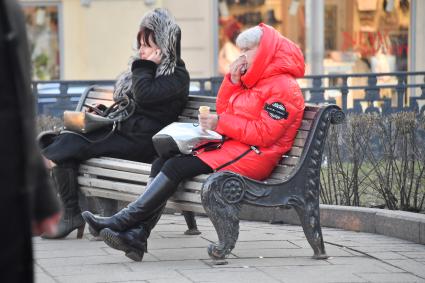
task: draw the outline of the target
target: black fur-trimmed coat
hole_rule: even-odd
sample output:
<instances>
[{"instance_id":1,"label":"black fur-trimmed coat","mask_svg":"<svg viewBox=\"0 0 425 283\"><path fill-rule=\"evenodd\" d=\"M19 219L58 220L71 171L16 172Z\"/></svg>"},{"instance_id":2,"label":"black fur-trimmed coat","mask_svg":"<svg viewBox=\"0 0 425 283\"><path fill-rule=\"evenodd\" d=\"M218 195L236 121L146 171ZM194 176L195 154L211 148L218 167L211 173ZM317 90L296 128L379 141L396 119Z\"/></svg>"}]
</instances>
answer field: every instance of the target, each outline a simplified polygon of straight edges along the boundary
<instances>
[{"instance_id":1,"label":"black fur-trimmed coat","mask_svg":"<svg viewBox=\"0 0 425 283\"><path fill-rule=\"evenodd\" d=\"M158 66L152 61L137 59L132 62L130 69L118 78L115 89L114 98L124 93L133 97L136 102L136 110L132 117L121 123L120 128L106 139L97 142L91 143L74 134L62 134L55 138L54 142L43 149L42 153L48 158L59 164L71 161L81 161L94 157L105 156L145 162L151 162L156 154L152 142L152 136L165 126L176 120L181 113L185 106L189 92L190 78L184 63L180 58L180 29L165 9L156 9L144 16L141 22L141 26L146 25L153 27L157 42L165 57ZM107 135L110 129L106 128L86 135L90 140L98 140Z\"/></svg>"}]
</instances>

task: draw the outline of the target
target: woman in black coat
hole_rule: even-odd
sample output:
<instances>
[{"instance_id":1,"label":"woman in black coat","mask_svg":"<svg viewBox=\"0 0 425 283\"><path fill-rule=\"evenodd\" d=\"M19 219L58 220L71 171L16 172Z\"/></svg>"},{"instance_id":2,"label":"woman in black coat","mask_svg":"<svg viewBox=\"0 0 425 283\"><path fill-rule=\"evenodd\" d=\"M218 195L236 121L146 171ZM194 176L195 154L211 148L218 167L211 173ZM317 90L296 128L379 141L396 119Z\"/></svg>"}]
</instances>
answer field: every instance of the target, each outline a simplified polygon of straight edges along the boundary
<instances>
[{"instance_id":1,"label":"woman in black coat","mask_svg":"<svg viewBox=\"0 0 425 283\"><path fill-rule=\"evenodd\" d=\"M78 239L82 236L85 223L81 216L81 210L78 204L78 195L77 172L79 163L93 157L105 156L143 162L151 162L155 156L155 152L152 142L152 136L165 126L176 120L185 106L189 92L190 79L184 63L180 58L180 29L166 9L155 9L145 15L142 19L137 37L139 51L138 58L132 62L131 69L120 76L115 86L114 100L125 94L135 99L136 109L132 116L121 123L111 135L107 136L110 132L110 128L99 130L85 135L90 140L98 140L94 142L90 142L80 136L69 133L61 134L46 146L45 141L41 141L43 155L57 165L52 168L52 175L65 208L65 212L59 226L58 234L52 236L44 235L43 238L65 238L69 233L78 228Z\"/></svg>"}]
</instances>

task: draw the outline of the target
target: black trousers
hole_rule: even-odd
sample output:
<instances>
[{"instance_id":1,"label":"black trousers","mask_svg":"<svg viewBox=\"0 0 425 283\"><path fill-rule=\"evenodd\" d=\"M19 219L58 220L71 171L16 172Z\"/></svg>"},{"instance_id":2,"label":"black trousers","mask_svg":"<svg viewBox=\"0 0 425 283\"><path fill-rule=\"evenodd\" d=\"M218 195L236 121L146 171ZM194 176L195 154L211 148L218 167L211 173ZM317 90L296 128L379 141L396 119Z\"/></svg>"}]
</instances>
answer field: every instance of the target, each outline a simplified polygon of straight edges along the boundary
<instances>
[{"instance_id":1,"label":"black trousers","mask_svg":"<svg viewBox=\"0 0 425 283\"><path fill-rule=\"evenodd\" d=\"M210 167L200 159L198 157L189 155L182 156L173 157L169 159L163 158L157 158L153 163L151 169L150 177L154 177L160 172L164 173L168 178L177 184L181 182L182 180L197 176L197 175L204 174L212 173L213 171L211 167Z\"/></svg>"}]
</instances>

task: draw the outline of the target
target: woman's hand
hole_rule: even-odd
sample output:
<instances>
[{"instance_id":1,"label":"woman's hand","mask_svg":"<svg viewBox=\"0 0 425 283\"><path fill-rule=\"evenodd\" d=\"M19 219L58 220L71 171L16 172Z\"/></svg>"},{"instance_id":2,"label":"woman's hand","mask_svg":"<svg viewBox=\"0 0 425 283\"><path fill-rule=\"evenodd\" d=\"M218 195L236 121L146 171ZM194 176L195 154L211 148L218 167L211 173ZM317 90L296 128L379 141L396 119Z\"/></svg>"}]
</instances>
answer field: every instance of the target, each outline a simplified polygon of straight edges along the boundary
<instances>
[{"instance_id":1,"label":"woman's hand","mask_svg":"<svg viewBox=\"0 0 425 283\"><path fill-rule=\"evenodd\" d=\"M161 50L159 49L157 49L149 55L146 59L147 60L149 60L153 62L158 65L160 64L162 57Z\"/></svg>"},{"instance_id":2,"label":"woman's hand","mask_svg":"<svg viewBox=\"0 0 425 283\"><path fill-rule=\"evenodd\" d=\"M230 70L231 80L233 84L239 84L241 76L246 72L247 64L248 64L246 55L240 55L230 66Z\"/></svg>"},{"instance_id":3,"label":"woman's hand","mask_svg":"<svg viewBox=\"0 0 425 283\"><path fill-rule=\"evenodd\" d=\"M203 130L215 130L217 126L218 120L218 115L214 114L204 114L202 115L198 115L199 124Z\"/></svg>"}]
</instances>

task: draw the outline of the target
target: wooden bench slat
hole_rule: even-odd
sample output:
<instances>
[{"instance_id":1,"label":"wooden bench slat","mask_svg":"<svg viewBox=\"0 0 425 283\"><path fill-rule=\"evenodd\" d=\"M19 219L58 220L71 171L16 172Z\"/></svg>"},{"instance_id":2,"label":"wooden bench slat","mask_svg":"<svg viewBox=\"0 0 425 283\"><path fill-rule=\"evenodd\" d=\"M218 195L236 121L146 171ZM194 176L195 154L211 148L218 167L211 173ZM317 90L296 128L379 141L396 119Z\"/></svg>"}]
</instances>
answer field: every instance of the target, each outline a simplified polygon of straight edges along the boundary
<instances>
[{"instance_id":1,"label":"wooden bench slat","mask_svg":"<svg viewBox=\"0 0 425 283\"><path fill-rule=\"evenodd\" d=\"M196 213L205 213L205 211L202 205L197 203L180 202L173 200L168 200L166 207L169 208L178 210L183 211L192 211Z\"/></svg>"},{"instance_id":2,"label":"wooden bench slat","mask_svg":"<svg viewBox=\"0 0 425 283\"><path fill-rule=\"evenodd\" d=\"M125 192L120 192L114 191L95 188L94 187L80 186L80 188L84 195L88 196L89 197L99 197L118 200L121 201L131 202L137 198L134 194L130 194Z\"/></svg>"},{"instance_id":3,"label":"wooden bench slat","mask_svg":"<svg viewBox=\"0 0 425 283\"><path fill-rule=\"evenodd\" d=\"M94 187L106 189L115 191L120 192L131 193L129 194L140 195L144 190L144 186L143 186L139 184L131 184L122 182L105 180L104 179L88 178L90 177L79 176L78 179L78 183L83 186L90 187Z\"/></svg>"},{"instance_id":4,"label":"wooden bench slat","mask_svg":"<svg viewBox=\"0 0 425 283\"><path fill-rule=\"evenodd\" d=\"M190 193L177 191L171 198L173 200L179 200L192 202L197 203L201 203L201 197L199 193Z\"/></svg>"},{"instance_id":5,"label":"wooden bench slat","mask_svg":"<svg viewBox=\"0 0 425 283\"><path fill-rule=\"evenodd\" d=\"M274 173L287 175L288 174L293 170L294 166L286 164L283 164L279 163L272 172L273 175ZM281 163L283 161L282 159Z\"/></svg>"},{"instance_id":6,"label":"wooden bench slat","mask_svg":"<svg viewBox=\"0 0 425 283\"><path fill-rule=\"evenodd\" d=\"M308 137L309 131L301 130L300 129L297 133L296 138L304 138L304 139Z\"/></svg>"},{"instance_id":7,"label":"wooden bench slat","mask_svg":"<svg viewBox=\"0 0 425 283\"><path fill-rule=\"evenodd\" d=\"M305 111L307 111L318 112L320 109L320 107L316 105L311 105L307 104L305 107Z\"/></svg>"},{"instance_id":8,"label":"wooden bench slat","mask_svg":"<svg viewBox=\"0 0 425 283\"><path fill-rule=\"evenodd\" d=\"M80 166L79 171L84 174L94 175L98 177L102 177L127 180L134 182L138 182L146 184L147 181L149 177L149 174L132 173L130 172L114 170L97 167L88 166L84 164Z\"/></svg>"},{"instance_id":9,"label":"wooden bench slat","mask_svg":"<svg viewBox=\"0 0 425 283\"><path fill-rule=\"evenodd\" d=\"M180 190L187 190L187 189L195 191L200 191L202 187L203 182L199 182L195 181L192 179L185 181L184 183L180 185Z\"/></svg>"},{"instance_id":10,"label":"wooden bench slat","mask_svg":"<svg viewBox=\"0 0 425 283\"><path fill-rule=\"evenodd\" d=\"M289 152L288 153L289 156L296 156L300 157L302 155L303 149L302 147L293 146Z\"/></svg>"},{"instance_id":11,"label":"wooden bench slat","mask_svg":"<svg viewBox=\"0 0 425 283\"><path fill-rule=\"evenodd\" d=\"M151 165L149 164L125 160L124 162L124 160L105 158L101 157L103 158L93 158L86 161L82 164L99 167L111 169L137 173L150 175Z\"/></svg>"},{"instance_id":12,"label":"wooden bench slat","mask_svg":"<svg viewBox=\"0 0 425 283\"><path fill-rule=\"evenodd\" d=\"M299 158L297 157L293 157L287 156L289 157L284 158L282 164L287 165L295 165L299 162Z\"/></svg>"},{"instance_id":13,"label":"wooden bench slat","mask_svg":"<svg viewBox=\"0 0 425 283\"><path fill-rule=\"evenodd\" d=\"M302 147L304 147L306 140L306 138L296 138L294 141L293 146Z\"/></svg>"},{"instance_id":14,"label":"wooden bench slat","mask_svg":"<svg viewBox=\"0 0 425 283\"><path fill-rule=\"evenodd\" d=\"M302 120L302 125L301 123L300 130L310 131L309 130L311 129L312 125L312 120Z\"/></svg>"},{"instance_id":15,"label":"wooden bench slat","mask_svg":"<svg viewBox=\"0 0 425 283\"><path fill-rule=\"evenodd\" d=\"M311 111L305 110L304 113L303 119L306 120L313 120L315 117L317 113L317 111Z\"/></svg>"},{"instance_id":16,"label":"wooden bench slat","mask_svg":"<svg viewBox=\"0 0 425 283\"><path fill-rule=\"evenodd\" d=\"M99 197L118 200L128 202L134 201L137 197L136 195L123 192L109 191L101 189L90 187L81 186L80 188L83 193L87 196L92 197ZM177 200L170 199L167 203L166 207L179 210L193 211L197 213L205 213L205 211L200 203L186 202L177 201Z\"/></svg>"}]
</instances>

